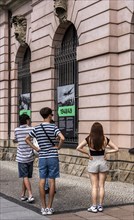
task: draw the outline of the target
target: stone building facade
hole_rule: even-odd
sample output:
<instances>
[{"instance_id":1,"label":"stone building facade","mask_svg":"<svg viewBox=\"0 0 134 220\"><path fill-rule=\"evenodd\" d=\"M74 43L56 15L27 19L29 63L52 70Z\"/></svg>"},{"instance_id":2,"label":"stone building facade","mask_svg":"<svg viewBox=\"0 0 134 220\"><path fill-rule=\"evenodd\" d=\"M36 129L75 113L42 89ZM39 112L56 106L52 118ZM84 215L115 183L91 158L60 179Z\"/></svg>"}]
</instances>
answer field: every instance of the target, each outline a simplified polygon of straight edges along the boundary
<instances>
[{"instance_id":1,"label":"stone building facade","mask_svg":"<svg viewBox=\"0 0 134 220\"><path fill-rule=\"evenodd\" d=\"M61 171L72 174L82 176L87 176L86 168L88 160L75 150L76 145L88 134L91 126L94 121L98 121L102 123L104 127L105 134L113 140L119 146L120 150L118 154L109 156L111 168L109 179L129 182L133 182L133 174L134 170L133 161L133 155L128 153L128 150L134 146L134 0L129 0L54 0L1 0L0 3L0 139L1 159L15 159L16 146L13 145L12 141L14 137L14 129L18 124L18 115L25 110L31 117L33 126L41 122L39 111L42 107L48 106L52 108L54 112L54 119L66 136L66 142L64 147L60 151L60 155Z\"/></svg>"}]
</instances>

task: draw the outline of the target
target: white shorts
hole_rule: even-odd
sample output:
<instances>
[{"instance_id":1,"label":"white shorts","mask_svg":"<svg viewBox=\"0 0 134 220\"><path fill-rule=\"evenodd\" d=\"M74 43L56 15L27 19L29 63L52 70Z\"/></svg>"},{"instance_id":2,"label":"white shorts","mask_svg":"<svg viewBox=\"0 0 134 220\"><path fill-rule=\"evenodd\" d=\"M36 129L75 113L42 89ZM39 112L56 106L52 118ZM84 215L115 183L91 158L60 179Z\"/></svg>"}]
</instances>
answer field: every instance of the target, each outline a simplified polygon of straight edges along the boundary
<instances>
[{"instance_id":1,"label":"white shorts","mask_svg":"<svg viewBox=\"0 0 134 220\"><path fill-rule=\"evenodd\" d=\"M109 165L107 161L107 160L104 159L104 156L93 156L93 160L89 160L88 165L88 172L93 173L105 172L109 171Z\"/></svg>"}]
</instances>

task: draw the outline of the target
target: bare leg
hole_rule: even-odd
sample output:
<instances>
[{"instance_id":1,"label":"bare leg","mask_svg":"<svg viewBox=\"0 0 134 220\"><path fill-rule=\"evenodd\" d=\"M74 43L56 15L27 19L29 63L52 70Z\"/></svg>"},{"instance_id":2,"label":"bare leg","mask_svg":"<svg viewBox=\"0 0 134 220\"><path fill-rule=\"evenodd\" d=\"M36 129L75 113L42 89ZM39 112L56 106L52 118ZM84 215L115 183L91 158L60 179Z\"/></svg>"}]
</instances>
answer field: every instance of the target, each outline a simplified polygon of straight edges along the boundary
<instances>
[{"instance_id":1,"label":"bare leg","mask_svg":"<svg viewBox=\"0 0 134 220\"><path fill-rule=\"evenodd\" d=\"M99 180L98 176L99 178L98 173L90 173L90 176L92 188L92 205L96 206L97 204L98 189L98 185L99 183L98 178Z\"/></svg>"},{"instance_id":2,"label":"bare leg","mask_svg":"<svg viewBox=\"0 0 134 220\"><path fill-rule=\"evenodd\" d=\"M52 206L53 201L55 192L55 179L49 179L50 188L49 195L48 204L48 208L51 208Z\"/></svg>"},{"instance_id":3,"label":"bare leg","mask_svg":"<svg viewBox=\"0 0 134 220\"><path fill-rule=\"evenodd\" d=\"M39 188L40 194L41 204L42 208L46 208L46 198L44 186L45 186L45 179L40 179L39 184Z\"/></svg>"},{"instance_id":4,"label":"bare leg","mask_svg":"<svg viewBox=\"0 0 134 220\"><path fill-rule=\"evenodd\" d=\"M24 179L23 178L22 185L22 192L21 196L25 196L26 192L26 187L24 183Z\"/></svg>"},{"instance_id":5,"label":"bare leg","mask_svg":"<svg viewBox=\"0 0 134 220\"><path fill-rule=\"evenodd\" d=\"M104 187L107 174L106 172L102 173L99 173L99 204L102 205L104 200L105 191Z\"/></svg>"},{"instance_id":6,"label":"bare leg","mask_svg":"<svg viewBox=\"0 0 134 220\"><path fill-rule=\"evenodd\" d=\"M33 196L32 195L31 184L28 177L24 177L24 184L28 192L29 197Z\"/></svg>"}]
</instances>

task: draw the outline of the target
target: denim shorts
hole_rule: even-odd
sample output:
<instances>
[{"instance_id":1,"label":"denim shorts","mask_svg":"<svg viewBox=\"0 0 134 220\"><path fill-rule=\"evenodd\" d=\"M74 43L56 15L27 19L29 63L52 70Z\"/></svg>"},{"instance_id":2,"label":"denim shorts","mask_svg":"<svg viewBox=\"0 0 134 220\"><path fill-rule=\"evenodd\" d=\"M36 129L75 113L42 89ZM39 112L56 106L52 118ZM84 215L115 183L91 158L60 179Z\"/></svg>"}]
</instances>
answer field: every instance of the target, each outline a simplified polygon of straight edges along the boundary
<instances>
[{"instance_id":1,"label":"denim shorts","mask_svg":"<svg viewBox=\"0 0 134 220\"><path fill-rule=\"evenodd\" d=\"M59 161L58 157L54 157L56 158L39 158L39 175L40 179L45 179L47 178L54 179L59 177Z\"/></svg>"},{"instance_id":2,"label":"denim shorts","mask_svg":"<svg viewBox=\"0 0 134 220\"><path fill-rule=\"evenodd\" d=\"M88 172L93 173L105 172L109 171L109 167L108 163L104 158L104 156L93 156L93 160L89 160L88 165Z\"/></svg>"},{"instance_id":3,"label":"denim shorts","mask_svg":"<svg viewBox=\"0 0 134 220\"><path fill-rule=\"evenodd\" d=\"M19 174L19 178L24 178L25 177L32 178L33 170L33 160L32 162L26 163L22 163L18 162L18 168Z\"/></svg>"}]
</instances>

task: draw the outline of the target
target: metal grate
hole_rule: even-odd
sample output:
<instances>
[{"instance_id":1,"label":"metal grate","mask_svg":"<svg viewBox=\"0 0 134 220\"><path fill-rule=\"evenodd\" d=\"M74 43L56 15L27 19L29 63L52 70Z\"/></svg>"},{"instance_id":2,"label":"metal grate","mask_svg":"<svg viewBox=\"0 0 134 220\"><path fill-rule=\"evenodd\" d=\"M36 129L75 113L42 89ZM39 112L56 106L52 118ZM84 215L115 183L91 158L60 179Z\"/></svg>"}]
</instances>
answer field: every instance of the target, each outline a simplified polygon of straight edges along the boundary
<instances>
[{"instance_id":1,"label":"metal grate","mask_svg":"<svg viewBox=\"0 0 134 220\"><path fill-rule=\"evenodd\" d=\"M66 140L66 144L69 146L76 145L78 141L78 114L77 110L78 102L78 73L76 56L77 38L76 32L73 26L71 26L67 32L60 47L55 48L55 70L57 82L56 83L56 91L55 95L57 101L57 88L63 86L69 86L73 84L74 85L75 95L75 116L73 117L59 117L58 115L58 125L60 129L60 127L61 121L63 125L64 123L65 128L62 132L64 133ZM74 126L73 127L71 133L67 132L66 128L70 126L70 124ZM58 110L58 103L57 105L57 112Z\"/></svg>"},{"instance_id":2,"label":"metal grate","mask_svg":"<svg viewBox=\"0 0 134 220\"><path fill-rule=\"evenodd\" d=\"M18 68L18 72L19 88L19 93L23 94L28 93L32 92L31 91L31 82L30 67L30 61L28 60L24 62L20 64L19 64Z\"/></svg>"},{"instance_id":3,"label":"metal grate","mask_svg":"<svg viewBox=\"0 0 134 220\"><path fill-rule=\"evenodd\" d=\"M30 68L31 52L29 48L28 47L24 55L22 62L21 61L18 65L18 110L19 114L26 113L30 115L31 113L31 79Z\"/></svg>"},{"instance_id":4,"label":"metal grate","mask_svg":"<svg viewBox=\"0 0 134 220\"><path fill-rule=\"evenodd\" d=\"M21 61L18 65L18 72L19 88L19 94L31 93L31 79L30 68L31 52L29 47L27 47L27 48L24 55L22 62Z\"/></svg>"}]
</instances>

